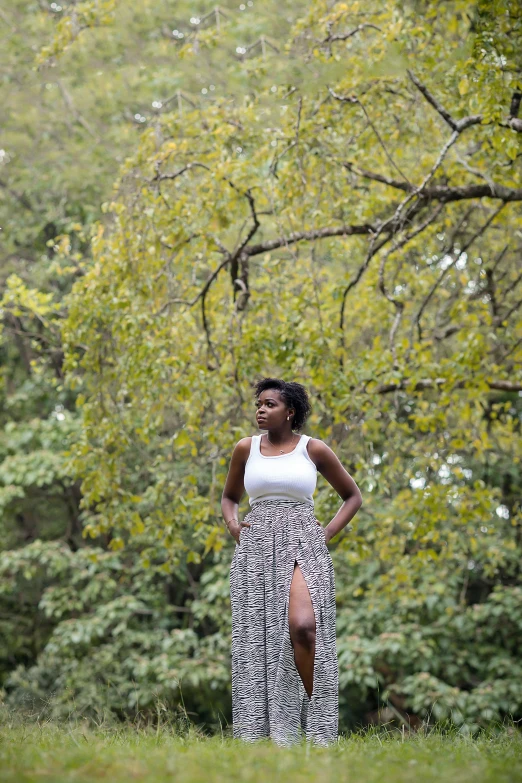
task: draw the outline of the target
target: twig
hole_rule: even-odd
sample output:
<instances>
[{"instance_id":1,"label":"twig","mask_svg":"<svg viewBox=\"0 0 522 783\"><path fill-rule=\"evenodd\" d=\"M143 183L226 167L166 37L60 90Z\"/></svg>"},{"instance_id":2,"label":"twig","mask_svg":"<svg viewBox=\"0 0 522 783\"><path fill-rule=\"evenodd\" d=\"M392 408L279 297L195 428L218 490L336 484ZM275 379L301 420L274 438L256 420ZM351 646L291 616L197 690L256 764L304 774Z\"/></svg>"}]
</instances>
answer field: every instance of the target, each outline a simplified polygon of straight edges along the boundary
<instances>
[{"instance_id":1,"label":"twig","mask_svg":"<svg viewBox=\"0 0 522 783\"><path fill-rule=\"evenodd\" d=\"M415 316L412 323L417 326L418 335L420 340L422 335L422 331L420 321L424 311L440 284L449 271L469 248L484 232L488 228L504 207L504 202L490 216L485 222L465 244L454 257L452 261L442 271L437 279L433 284Z\"/></svg>"},{"instance_id":2,"label":"twig","mask_svg":"<svg viewBox=\"0 0 522 783\"><path fill-rule=\"evenodd\" d=\"M372 128L389 162L398 172L405 181L411 188L413 187L406 176L396 164L389 153L385 144L379 132L370 117L362 101L356 96L341 96L336 93L329 87L328 88L329 93L337 100L341 102L349 102L358 104L361 108L366 118L368 123Z\"/></svg>"},{"instance_id":3,"label":"twig","mask_svg":"<svg viewBox=\"0 0 522 783\"><path fill-rule=\"evenodd\" d=\"M323 43L329 43L339 41L344 41L352 37L363 30L369 28L382 32L382 29L375 25L371 23L362 23L352 30L346 33L334 34L329 33L328 37L320 42ZM331 29L331 24L329 24L327 29Z\"/></svg>"}]
</instances>

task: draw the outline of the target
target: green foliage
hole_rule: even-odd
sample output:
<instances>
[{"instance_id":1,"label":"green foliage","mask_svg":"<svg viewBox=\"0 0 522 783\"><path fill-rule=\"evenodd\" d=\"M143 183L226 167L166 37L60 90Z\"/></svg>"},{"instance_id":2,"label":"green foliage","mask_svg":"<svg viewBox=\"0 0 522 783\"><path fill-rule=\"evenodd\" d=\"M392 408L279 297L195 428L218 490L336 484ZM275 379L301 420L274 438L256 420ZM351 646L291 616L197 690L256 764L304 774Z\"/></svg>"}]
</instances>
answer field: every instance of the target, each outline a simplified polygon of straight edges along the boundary
<instances>
[{"instance_id":1,"label":"green foliage","mask_svg":"<svg viewBox=\"0 0 522 783\"><path fill-rule=\"evenodd\" d=\"M52 43L48 46L44 46L39 54L37 61L41 65L62 54L75 40L83 31L103 25L112 23L114 10L117 5L117 0L107 0L92 2L88 0L85 2L73 3L70 8L63 9L63 6L54 5L58 9L66 11L58 21Z\"/></svg>"},{"instance_id":2,"label":"green foliage","mask_svg":"<svg viewBox=\"0 0 522 783\"><path fill-rule=\"evenodd\" d=\"M36 8L33 2L19 0L2 11L0 22L2 78L3 134L0 155L0 223L3 241L0 253L3 288L0 348L0 427L0 494L2 547L8 550L39 540L59 540L75 550L90 543L82 540L83 518L80 483L71 473L69 449L76 439L79 418L75 403L76 393L63 385L61 323L65 314L64 296L89 263L92 224L103 215L99 206L109 195L119 167L134 148L143 127L154 127L158 115L174 106L178 112L197 104L206 105L225 92L243 95L249 83L248 69L240 79L228 80L237 60L227 47L214 50L214 59L205 58L205 67L190 58L175 59L183 41L171 35L175 25L189 33L193 6L178 2L173 15L172 3L45 3ZM0 634L3 640L0 684L17 664L31 665L38 658L58 618L44 617L39 607L42 586L38 578L24 585L23 592L4 593L0 608ZM251 13L251 5L240 24L242 40L250 44L262 35L273 36L274 4L267 4L263 12ZM139 555L144 566L156 558L155 546L147 544ZM105 548L112 540L108 535L93 543ZM242 15L236 7L227 17L230 22ZM112 536L113 549L121 546L121 539ZM224 63L228 74L216 79ZM135 519L133 530L141 530L140 519Z\"/></svg>"},{"instance_id":3,"label":"green foliage","mask_svg":"<svg viewBox=\"0 0 522 783\"><path fill-rule=\"evenodd\" d=\"M91 720L103 714L132 718L139 712L143 716L154 715L159 701L168 709L187 704L191 713L217 726L216 710L229 698L230 683L227 614L228 584L224 567L210 569L201 576L196 598L187 581L189 573L167 580L156 566L144 570L135 550L116 554L96 548L83 549L73 552L65 545L36 541L24 548L0 554L0 580L3 598L40 589L38 609L49 629L44 649L34 666L15 669L6 681L10 706L23 710L34 707L45 709L50 717L65 719L74 705L75 713ZM139 539L135 542L138 549L145 543Z\"/></svg>"}]
</instances>

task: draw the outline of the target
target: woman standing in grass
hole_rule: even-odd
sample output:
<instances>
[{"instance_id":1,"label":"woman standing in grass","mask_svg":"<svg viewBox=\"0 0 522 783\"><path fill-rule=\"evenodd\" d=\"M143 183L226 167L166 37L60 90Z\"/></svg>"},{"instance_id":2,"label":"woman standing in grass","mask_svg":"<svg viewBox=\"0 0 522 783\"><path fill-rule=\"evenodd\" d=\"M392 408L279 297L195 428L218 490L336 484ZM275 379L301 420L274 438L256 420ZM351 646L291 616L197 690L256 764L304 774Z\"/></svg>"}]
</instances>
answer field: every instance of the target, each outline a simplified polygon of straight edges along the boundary
<instances>
[{"instance_id":1,"label":"woman standing in grass","mask_svg":"<svg viewBox=\"0 0 522 783\"><path fill-rule=\"evenodd\" d=\"M230 583L232 618L232 696L234 737L250 741L270 737L279 745L288 745L300 739L300 729L306 739L320 745L327 745L336 740L338 731L338 671L335 628L336 621L334 567L326 544L347 525L361 506L362 498L358 487L331 449L323 441L304 435L298 435L311 411L307 390L300 384L266 377L255 384L257 423L265 433L241 439L234 448L221 502L224 519L237 544L230 569ZM343 505L324 529L315 517L313 496L318 470L343 499ZM241 523L238 518L238 505L246 489L251 508Z\"/></svg>"}]
</instances>

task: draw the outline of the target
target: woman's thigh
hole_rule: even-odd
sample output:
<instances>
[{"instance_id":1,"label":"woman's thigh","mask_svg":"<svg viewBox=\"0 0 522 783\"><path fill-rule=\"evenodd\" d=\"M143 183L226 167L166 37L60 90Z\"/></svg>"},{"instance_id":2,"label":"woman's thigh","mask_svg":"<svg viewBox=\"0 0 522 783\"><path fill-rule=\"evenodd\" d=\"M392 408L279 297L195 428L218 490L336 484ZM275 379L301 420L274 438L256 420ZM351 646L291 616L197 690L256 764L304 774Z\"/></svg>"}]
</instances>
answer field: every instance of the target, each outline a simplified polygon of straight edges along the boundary
<instances>
[{"instance_id":1,"label":"woman's thigh","mask_svg":"<svg viewBox=\"0 0 522 783\"><path fill-rule=\"evenodd\" d=\"M300 637L308 637L315 632L315 618L310 594L305 579L299 566L295 564L290 590L289 607L289 612L288 616L291 636L296 637L298 641Z\"/></svg>"}]
</instances>

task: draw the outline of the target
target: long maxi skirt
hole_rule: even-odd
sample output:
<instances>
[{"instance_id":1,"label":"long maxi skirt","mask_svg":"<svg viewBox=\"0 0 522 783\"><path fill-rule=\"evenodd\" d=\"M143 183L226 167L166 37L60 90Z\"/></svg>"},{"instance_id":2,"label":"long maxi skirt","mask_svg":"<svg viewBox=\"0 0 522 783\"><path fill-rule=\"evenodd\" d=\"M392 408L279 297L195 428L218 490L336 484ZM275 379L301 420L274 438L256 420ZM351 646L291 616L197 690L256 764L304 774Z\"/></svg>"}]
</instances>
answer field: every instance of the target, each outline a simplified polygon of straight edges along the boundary
<instances>
[{"instance_id":1,"label":"long maxi skirt","mask_svg":"<svg viewBox=\"0 0 522 783\"><path fill-rule=\"evenodd\" d=\"M287 746L304 739L318 745L329 745L338 739L338 665L336 649L336 617L334 567L322 530L315 517L313 507L303 502L287 500L264 500L255 502L243 520L252 525L242 529L230 568L230 587L232 618L232 686L233 736L250 742L269 737L278 745ZM289 596L295 561L299 565L308 587L315 616L316 628L313 691L309 700L295 664L288 620Z\"/></svg>"}]
</instances>

